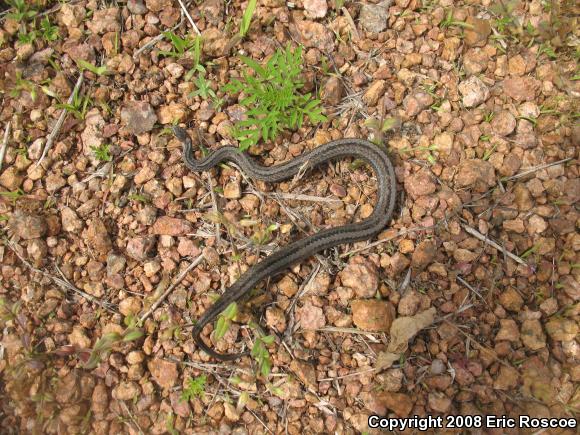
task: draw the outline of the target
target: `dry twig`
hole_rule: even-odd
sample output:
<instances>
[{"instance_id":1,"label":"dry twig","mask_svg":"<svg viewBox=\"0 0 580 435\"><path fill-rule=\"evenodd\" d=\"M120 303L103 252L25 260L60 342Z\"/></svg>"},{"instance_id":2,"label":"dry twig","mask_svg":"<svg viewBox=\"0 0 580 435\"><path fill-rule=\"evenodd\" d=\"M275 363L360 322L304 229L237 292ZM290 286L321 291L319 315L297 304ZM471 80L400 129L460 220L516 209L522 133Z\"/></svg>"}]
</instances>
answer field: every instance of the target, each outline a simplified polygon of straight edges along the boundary
<instances>
[{"instance_id":1,"label":"dry twig","mask_svg":"<svg viewBox=\"0 0 580 435\"><path fill-rule=\"evenodd\" d=\"M527 266L527 263L523 259L508 251L497 243L487 237L483 235L473 228L463 223L462 226L466 232L472 235L478 239L500 251L504 253L508 257L520 264Z\"/></svg>"},{"instance_id":2,"label":"dry twig","mask_svg":"<svg viewBox=\"0 0 580 435\"><path fill-rule=\"evenodd\" d=\"M197 35L201 35L201 33L194 22L185 5L182 0L178 0L183 12L187 18Z\"/></svg>"},{"instance_id":3,"label":"dry twig","mask_svg":"<svg viewBox=\"0 0 580 435\"><path fill-rule=\"evenodd\" d=\"M164 33L160 33L160 34L156 36L150 40L145 44L134 52L133 56L133 59L138 59L138 58L142 53L151 49L160 41L164 39L165 37ZM183 23L183 17L176 25L172 27L170 31L173 31L180 27Z\"/></svg>"},{"instance_id":4,"label":"dry twig","mask_svg":"<svg viewBox=\"0 0 580 435\"><path fill-rule=\"evenodd\" d=\"M40 158L34 167L38 167L42 162L51 148L55 139L58 135L63 124L67 113L67 109L63 108L58 120L48 138ZM74 88L68 99L67 104L72 104L74 97L79 91L84 79L84 75L81 71Z\"/></svg>"},{"instance_id":5,"label":"dry twig","mask_svg":"<svg viewBox=\"0 0 580 435\"><path fill-rule=\"evenodd\" d=\"M504 179L503 181L510 181L524 177L530 174L550 167L560 165L572 160L572 158L567 158L558 161L533 167L510 177Z\"/></svg>"},{"instance_id":6,"label":"dry twig","mask_svg":"<svg viewBox=\"0 0 580 435\"><path fill-rule=\"evenodd\" d=\"M3 164L4 157L6 152L11 128L11 123L9 120L6 125L3 139L2 143L0 147L0 171L1 171Z\"/></svg>"},{"instance_id":7,"label":"dry twig","mask_svg":"<svg viewBox=\"0 0 580 435\"><path fill-rule=\"evenodd\" d=\"M147 312L143 314L140 318L140 322L143 323L159 306L171 292L183 279L193 268L200 264L203 259L203 254L192 261L189 266L180 273L175 280L159 298L151 306Z\"/></svg>"}]
</instances>

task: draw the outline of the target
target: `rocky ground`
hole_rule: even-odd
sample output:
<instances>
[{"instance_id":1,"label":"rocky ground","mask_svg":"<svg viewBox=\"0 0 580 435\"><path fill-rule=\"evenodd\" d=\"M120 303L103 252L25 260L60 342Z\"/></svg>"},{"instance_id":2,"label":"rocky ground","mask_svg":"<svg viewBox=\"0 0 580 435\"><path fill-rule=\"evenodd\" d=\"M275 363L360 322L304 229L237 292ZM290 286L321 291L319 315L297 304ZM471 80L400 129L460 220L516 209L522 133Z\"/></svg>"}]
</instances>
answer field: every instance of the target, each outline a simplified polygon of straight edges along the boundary
<instances>
[{"instance_id":1,"label":"rocky ground","mask_svg":"<svg viewBox=\"0 0 580 435\"><path fill-rule=\"evenodd\" d=\"M577 417L580 410L580 341L579 140L578 6L569 1L385 0L380 3L313 0L259 0L245 38L237 36L248 2L209 0L187 3L188 18L176 0L64 1L17 1L0 15L0 86L1 94L0 249L0 419L3 433L375 433L367 426L367 416L485 415ZM397 170L398 198L394 221L375 240L342 246L300 264L263 286L245 303L221 340L206 327L203 338L219 351L239 351L261 344L267 349L266 366L248 355L233 364L215 361L197 349L189 333L191 325L239 274L281 245L319 230L363 219L371 213L376 189L374 174L364 166L345 160L276 186L249 180L232 165L195 175L182 164L181 146L167 127L178 122L209 149L232 143L231 127L244 116L244 106L221 88L243 70L240 54L261 61L286 44L303 45L304 90L320 95L328 121L289 132L248 150L266 166L282 162L335 138L365 137L386 148ZM195 48L174 57L161 54L173 47L159 32L172 29L178 36L202 34L199 62L205 67L206 94L188 71L197 63Z\"/></svg>"}]
</instances>

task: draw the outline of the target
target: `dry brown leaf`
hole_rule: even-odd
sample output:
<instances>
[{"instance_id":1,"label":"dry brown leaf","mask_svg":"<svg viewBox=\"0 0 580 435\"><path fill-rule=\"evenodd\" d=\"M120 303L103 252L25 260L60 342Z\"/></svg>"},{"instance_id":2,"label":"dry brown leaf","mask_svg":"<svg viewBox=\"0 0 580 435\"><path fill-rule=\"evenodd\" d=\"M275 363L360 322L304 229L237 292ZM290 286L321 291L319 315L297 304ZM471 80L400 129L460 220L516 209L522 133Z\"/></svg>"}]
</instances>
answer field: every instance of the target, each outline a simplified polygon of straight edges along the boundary
<instances>
[{"instance_id":1,"label":"dry brown leaf","mask_svg":"<svg viewBox=\"0 0 580 435\"><path fill-rule=\"evenodd\" d=\"M390 331L391 340L387 352L379 352L375 365L376 369L385 369L390 367L393 363L399 359L400 355L407 350L409 341L420 331L433 323L435 318L436 309L433 307L414 316L406 317L401 317L394 320L391 326Z\"/></svg>"}]
</instances>

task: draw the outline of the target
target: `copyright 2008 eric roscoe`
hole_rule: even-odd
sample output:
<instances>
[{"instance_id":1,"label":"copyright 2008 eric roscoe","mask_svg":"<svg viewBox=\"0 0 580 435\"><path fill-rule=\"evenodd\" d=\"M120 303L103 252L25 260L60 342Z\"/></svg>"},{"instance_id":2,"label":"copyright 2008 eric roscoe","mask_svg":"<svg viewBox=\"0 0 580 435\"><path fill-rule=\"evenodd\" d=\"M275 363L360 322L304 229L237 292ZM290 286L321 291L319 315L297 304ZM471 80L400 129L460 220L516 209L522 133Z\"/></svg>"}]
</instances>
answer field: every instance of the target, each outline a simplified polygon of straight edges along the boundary
<instances>
[{"instance_id":1,"label":"copyright 2008 eric roscoe","mask_svg":"<svg viewBox=\"0 0 580 435\"><path fill-rule=\"evenodd\" d=\"M484 416L475 415L439 416L435 417L431 416L424 417L392 418L381 417L377 415L371 415L368 420L368 424L370 428L378 428L392 430L416 429L423 431L430 429L440 429L444 428L449 429L459 429L482 428L490 429L494 428L499 429L515 428L528 429L567 429L565 428L573 429L578 427L578 421L574 418L539 418L523 415L516 418L490 415Z\"/></svg>"}]
</instances>

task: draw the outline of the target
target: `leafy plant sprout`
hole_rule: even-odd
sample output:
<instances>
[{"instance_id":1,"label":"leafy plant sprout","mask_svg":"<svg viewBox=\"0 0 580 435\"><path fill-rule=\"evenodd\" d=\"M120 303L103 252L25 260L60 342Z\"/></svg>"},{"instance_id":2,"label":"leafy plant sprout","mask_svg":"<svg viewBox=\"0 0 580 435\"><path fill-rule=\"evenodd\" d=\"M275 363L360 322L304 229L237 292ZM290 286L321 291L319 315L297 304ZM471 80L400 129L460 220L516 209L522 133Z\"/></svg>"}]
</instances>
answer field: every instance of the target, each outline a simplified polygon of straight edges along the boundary
<instances>
[{"instance_id":1,"label":"leafy plant sprout","mask_svg":"<svg viewBox=\"0 0 580 435\"><path fill-rule=\"evenodd\" d=\"M187 38L189 37L182 38L173 32L172 31L163 32L163 34L171 43L173 47L172 51L160 50L159 53L160 55L177 58L183 57L190 49L194 48L195 52L193 53L200 53L201 45L201 37L197 36L197 37L193 39ZM199 63L199 55L197 55L198 61Z\"/></svg>"},{"instance_id":2,"label":"leafy plant sprout","mask_svg":"<svg viewBox=\"0 0 580 435\"><path fill-rule=\"evenodd\" d=\"M110 152L110 144L102 144L101 146L95 147L96 146L91 147L96 159L103 162L108 162L112 160L112 156Z\"/></svg>"},{"instance_id":3,"label":"leafy plant sprout","mask_svg":"<svg viewBox=\"0 0 580 435\"><path fill-rule=\"evenodd\" d=\"M252 18L257 4L257 0L249 0L246 8L243 15L240 27L239 36L242 38L244 38L249 30L251 23Z\"/></svg>"},{"instance_id":4,"label":"leafy plant sprout","mask_svg":"<svg viewBox=\"0 0 580 435\"><path fill-rule=\"evenodd\" d=\"M267 62L264 66L250 58L241 55L241 60L250 69L242 72L242 80L234 80L224 87L224 91L231 93L242 93L241 105L247 108L246 114L247 119L238 122L232 132L238 141L241 150L245 150L251 146L257 144L261 139L265 141L275 139L283 129L296 129L301 127L306 117L314 124L328 119L321 113L320 100L312 98L310 93L303 95L298 92L304 85L301 77L302 47L300 46L293 51L289 45L284 49L278 49Z\"/></svg>"}]
</instances>

